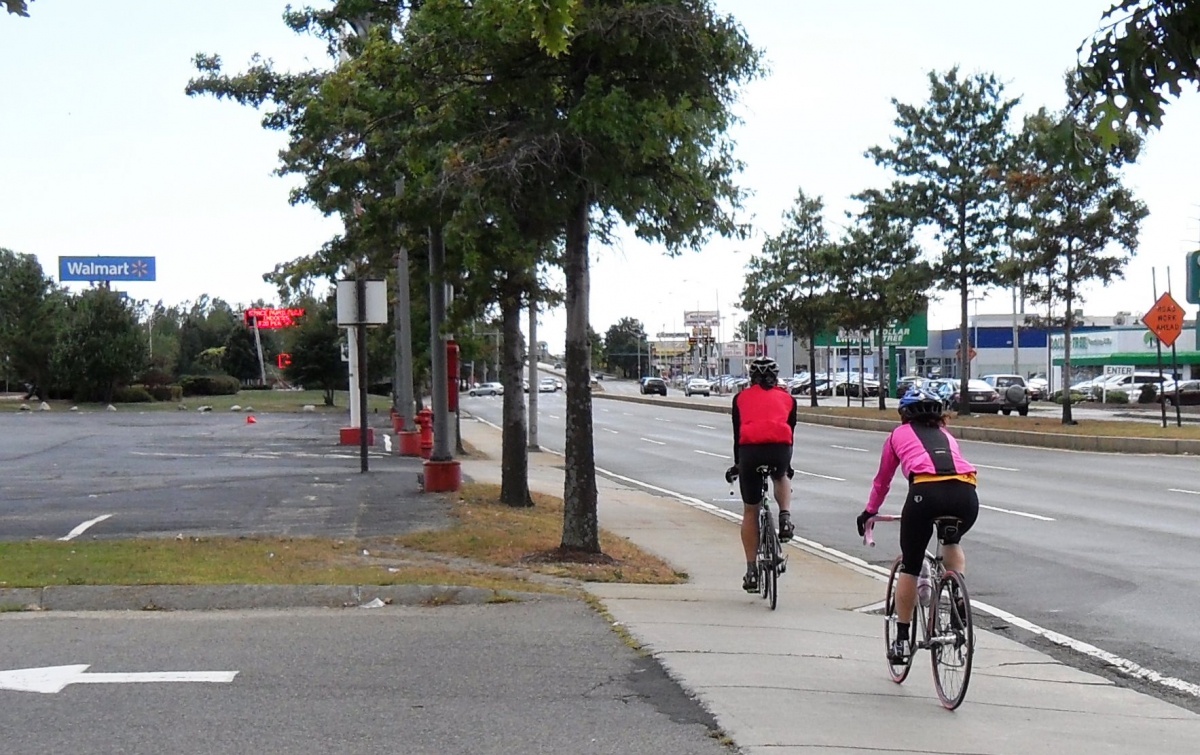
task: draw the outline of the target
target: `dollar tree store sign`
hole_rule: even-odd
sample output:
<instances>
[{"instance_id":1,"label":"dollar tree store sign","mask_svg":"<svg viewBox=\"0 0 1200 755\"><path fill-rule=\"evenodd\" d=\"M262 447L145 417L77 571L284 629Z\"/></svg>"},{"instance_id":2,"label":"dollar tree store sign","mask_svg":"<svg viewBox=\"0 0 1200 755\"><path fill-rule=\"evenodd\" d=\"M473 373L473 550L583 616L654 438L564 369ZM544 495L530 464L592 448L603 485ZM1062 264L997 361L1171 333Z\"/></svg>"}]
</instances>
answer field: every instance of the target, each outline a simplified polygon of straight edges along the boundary
<instances>
[{"instance_id":1,"label":"dollar tree store sign","mask_svg":"<svg viewBox=\"0 0 1200 755\"><path fill-rule=\"evenodd\" d=\"M882 344L875 344L878 334L865 332L861 334L863 341L874 346L906 348L928 348L928 318L927 311L922 311L905 321L895 321L883 330ZM860 333L843 331L829 333L819 336L814 344L819 347L843 347L858 346Z\"/></svg>"}]
</instances>

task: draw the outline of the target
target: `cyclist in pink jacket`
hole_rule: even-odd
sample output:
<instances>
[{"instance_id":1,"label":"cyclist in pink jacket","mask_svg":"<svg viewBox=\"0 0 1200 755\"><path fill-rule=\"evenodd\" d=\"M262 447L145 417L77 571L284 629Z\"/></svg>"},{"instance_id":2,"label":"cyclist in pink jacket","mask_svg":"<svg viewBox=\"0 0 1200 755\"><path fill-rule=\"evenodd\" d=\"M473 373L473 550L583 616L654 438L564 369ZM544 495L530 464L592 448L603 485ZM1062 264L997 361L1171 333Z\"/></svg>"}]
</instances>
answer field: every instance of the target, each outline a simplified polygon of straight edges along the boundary
<instances>
[{"instance_id":1,"label":"cyclist in pink jacket","mask_svg":"<svg viewBox=\"0 0 1200 755\"><path fill-rule=\"evenodd\" d=\"M945 568L965 576L965 556L959 542L961 535L970 530L977 518L979 506L976 490L976 469L963 458L957 441L944 427L943 404L937 395L914 388L901 398L899 409L902 424L890 434L884 444L879 468L867 506L857 519L858 533L863 536L867 520L878 512L891 486L891 482L898 466L911 485L901 514L900 538L903 564L896 595L897 616L912 618L917 598L917 580L937 517L955 517L963 523L956 531L941 531ZM910 623L898 623L896 640L889 652L889 659L897 664L906 662L912 650L909 638Z\"/></svg>"}]
</instances>

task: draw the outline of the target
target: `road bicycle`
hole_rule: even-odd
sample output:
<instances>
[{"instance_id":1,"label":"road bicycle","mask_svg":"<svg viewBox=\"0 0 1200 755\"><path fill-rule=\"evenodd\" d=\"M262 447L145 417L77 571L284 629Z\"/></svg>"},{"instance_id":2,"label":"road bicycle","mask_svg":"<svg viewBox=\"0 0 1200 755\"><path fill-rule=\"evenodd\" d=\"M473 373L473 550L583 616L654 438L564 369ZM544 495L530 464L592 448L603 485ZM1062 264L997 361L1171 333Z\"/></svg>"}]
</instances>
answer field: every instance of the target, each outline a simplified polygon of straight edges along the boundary
<instances>
[{"instance_id":1,"label":"road bicycle","mask_svg":"<svg viewBox=\"0 0 1200 755\"><path fill-rule=\"evenodd\" d=\"M776 610L778 595L778 577L786 572L788 559L782 552L782 545L779 539L770 507L769 480L775 469L767 464L755 468L763 482L758 509L758 524L759 538L756 550L756 564L760 596L769 601L770 610ZM735 474L731 480L738 479ZM785 484L781 480L778 484Z\"/></svg>"},{"instance_id":2,"label":"road bicycle","mask_svg":"<svg viewBox=\"0 0 1200 755\"><path fill-rule=\"evenodd\" d=\"M955 710L964 700L970 679L975 644L969 596L963 576L944 567L942 551L944 538L955 533L963 523L956 517L939 517L934 519L938 542L935 554L926 553L918 581L918 601L910 625L913 652L904 664L894 664L890 657L890 650L896 637L898 619L895 599L902 563L901 557L896 557L889 574L884 609L884 635L888 669L891 679L898 684L906 681L916 650L930 650L935 688L941 703L947 710ZM867 520L864 533L864 543L874 548L873 527L876 521L899 521L901 517L893 515L877 515Z\"/></svg>"}]
</instances>

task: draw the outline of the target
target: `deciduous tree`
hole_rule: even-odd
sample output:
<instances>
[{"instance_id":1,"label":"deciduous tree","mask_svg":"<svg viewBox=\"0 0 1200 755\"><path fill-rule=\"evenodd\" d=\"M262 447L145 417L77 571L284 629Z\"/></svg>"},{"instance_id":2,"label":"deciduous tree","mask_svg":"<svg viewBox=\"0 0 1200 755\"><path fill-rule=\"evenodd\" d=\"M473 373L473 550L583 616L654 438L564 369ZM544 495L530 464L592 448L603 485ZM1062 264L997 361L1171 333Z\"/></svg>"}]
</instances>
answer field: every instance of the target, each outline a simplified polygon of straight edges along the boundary
<instances>
[{"instance_id":1,"label":"deciduous tree","mask_svg":"<svg viewBox=\"0 0 1200 755\"><path fill-rule=\"evenodd\" d=\"M0 356L6 359L8 369L13 376L32 385L34 394L45 400L50 387L54 347L64 311L65 297L45 274L36 257L0 248Z\"/></svg>"},{"instance_id":2,"label":"deciduous tree","mask_svg":"<svg viewBox=\"0 0 1200 755\"><path fill-rule=\"evenodd\" d=\"M55 352L56 378L73 389L76 400L111 402L116 388L128 384L146 367L147 343L132 307L116 293L104 288L86 290L69 300L67 313Z\"/></svg>"}]
</instances>

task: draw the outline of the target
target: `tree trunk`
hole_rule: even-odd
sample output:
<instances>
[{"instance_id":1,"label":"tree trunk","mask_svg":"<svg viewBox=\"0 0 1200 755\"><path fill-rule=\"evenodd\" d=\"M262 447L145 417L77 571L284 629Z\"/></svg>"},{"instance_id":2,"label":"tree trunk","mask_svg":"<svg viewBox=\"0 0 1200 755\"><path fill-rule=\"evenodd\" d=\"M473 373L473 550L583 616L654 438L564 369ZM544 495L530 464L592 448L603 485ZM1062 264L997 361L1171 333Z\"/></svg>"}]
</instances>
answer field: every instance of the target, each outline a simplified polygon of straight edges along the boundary
<instances>
[{"instance_id":1,"label":"tree trunk","mask_svg":"<svg viewBox=\"0 0 1200 755\"><path fill-rule=\"evenodd\" d=\"M502 417L502 476L500 500L504 504L515 507L533 506L528 483L528 455L526 439L527 428L524 397L522 388L523 354L521 324L522 309L520 299L513 297L504 299L501 304L503 341L501 360L501 382L504 387ZM531 385L531 391L536 389Z\"/></svg>"},{"instance_id":2,"label":"tree trunk","mask_svg":"<svg viewBox=\"0 0 1200 755\"><path fill-rule=\"evenodd\" d=\"M592 553L600 553L598 533L597 498L590 386L589 301L589 264L588 253L590 200L586 192L582 191L567 222L564 258L566 325L565 354L566 389L564 515L561 548Z\"/></svg>"},{"instance_id":3,"label":"tree trunk","mask_svg":"<svg viewBox=\"0 0 1200 755\"><path fill-rule=\"evenodd\" d=\"M960 374L959 405L957 411L958 416L967 416L971 414L970 408L968 386L970 375L970 355L971 345L969 336L970 332L968 321L969 295L969 283L965 270L965 261L960 276L960 312L961 316L960 327Z\"/></svg>"},{"instance_id":4,"label":"tree trunk","mask_svg":"<svg viewBox=\"0 0 1200 755\"><path fill-rule=\"evenodd\" d=\"M818 407L818 399L816 389L816 362L815 339L816 337L815 328L809 328L808 338L810 358L810 368L809 372L810 376L810 384L809 388L810 400L810 405L813 409Z\"/></svg>"},{"instance_id":5,"label":"tree trunk","mask_svg":"<svg viewBox=\"0 0 1200 755\"><path fill-rule=\"evenodd\" d=\"M333 407L335 399L335 390L331 388L327 388L324 392L323 400L326 407Z\"/></svg>"},{"instance_id":6,"label":"tree trunk","mask_svg":"<svg viewBox=\"0 0 1200 755\"><path fill-rule=\"evenodd\" d=\"M1065 276L1066 280L1065 297L1064 338L1063 382L1063 402L1062 425L1075 425L1072 414L1072 403L1070 399L1071 369L1071 348L1073 317L1073 252L1069 244L1066 255L1066 267Z\"/></svg>"}]
</instances>

